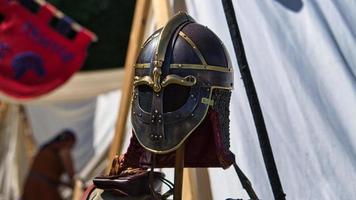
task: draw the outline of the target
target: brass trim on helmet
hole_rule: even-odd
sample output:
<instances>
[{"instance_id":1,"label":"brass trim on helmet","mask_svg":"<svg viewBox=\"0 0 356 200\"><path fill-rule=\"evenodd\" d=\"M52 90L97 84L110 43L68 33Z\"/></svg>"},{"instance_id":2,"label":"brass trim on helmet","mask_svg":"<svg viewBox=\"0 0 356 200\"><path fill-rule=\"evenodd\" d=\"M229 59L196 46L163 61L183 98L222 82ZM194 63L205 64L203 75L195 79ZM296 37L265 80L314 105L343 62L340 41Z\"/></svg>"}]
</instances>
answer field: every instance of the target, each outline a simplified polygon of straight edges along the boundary
<instances>
[{"instance_id":1,"label":"brass trim on helmet","mask_svg":"<svg viewBox=\"0 0 356 200\"><path fill-rule=\"evenodd\" d=\"M160 31L156 33L147 39L143 45L140 47L143 48L151 41L158 36L160 36L158 35L162 32Z\"/></svg>"},{"instance_id":2,"label":"brass trim on helmet","mask_svg":"<svg viewBox=\"0 0 356 200\"><path fill-rule=\"evenodd\" d=\"M196 79L194 76L190 75L185 77L181 77L177 75L172 74L165 77L161 84L160 81L160 76L158 75L152 80L153 79L149 76L145 76L141 77L137 76L134 77L134 83L133 83L135 87L141 85L147 85L153 88L153 89L155 92L158 88L160 91L162 87L165 87L170 84L176 84L186 86L192 86L196 84Z\"/></svg>"},{"instance_id":3,"label":"brass trim on helmet","mask_svg":"<svg viewBox=\"0 0 356 200\"><path fill-rule=\"evenodd\" d=\"M162 87L165 87L170 84L176 84L186 86L192 86L196 84L196 79L195 77L190 75L185 77L181 77L177 75L171 74L172 75L167 75L163 81L162 80L162 84L161 82Z\"/></svg>"},{"instance_id":4,"label":"brass trim on helmet","mask_svg":"<svg viewBox=\"0 0 356 200\"><path fill-rule=\"evenodd\" d=\"M169 43L172 36L176 31L177 28L183 24L189 22L195 22L193 18L192 18L184 12L180 12L172 18L163 28L159 37L158 43L154 59L154 61L159 61L163 62L165 57L167 48Z\"/></svg>"},{"instance_id":5,"label":"brass trim on helmet","mask_svg":"<svg viewBox=\"0 0 356 200\"><path fill-rule=\"evenodd\" d=\"M170 68L174 69L173 68L191 69L202 70L207 70L223 72L233 72L232 68L228 68L219 66L206 65L196 64L172 64L171 63Z\"/></svg>"},{"instance_id":6,"label":"brass trim on helmet","mask_svg":"<svg viewBox=\"0 0 356 200\"><path fill-rule=\"evenodd\" d=\"M136 63L134 66L134 68L141 69L146 69L150 68L150 63Z\"/></svg>"},{"instance_id":7,"label":"brass trim on helmet","mask_svg":"<svg viewBox=\"0 0 356 200\"><path fill-rule=\"evenodd\" d=\"M160 77L162 73L161 68L157 67L155 67L152 73L153 75L153 88L154 92L158 92L157 93L161 90L162 86L161 85L161 77Z\"/></svg>"},{"instance_id":8,"label":"brass trim on helmet","mask_svg":"<svg viewBox=\"0 0 356 200\"><path fill-rule=\"evenodd\" d=\"M199 64L170 64L170 68L172 69L176 69L180 68L185 69L202 70L206 70L224 72L233 72L233 69L220 66L205 65ZM133 66L137 69L149 69L150 67L150 63L138 63Z\"/></svg>"},{"instance_id":9,"label":"brass trim on helmet","mask_svg":"<svg viewBox=\"0 0 356 200\"><path fill-rule=\"evenodd\" d=\"M232 86L230 87L216 86L212 86L211 88L216 89L220 89L229 90L233 90L234 88Z\"/></svg>"},{"instance_id":10,"label":"brass trim on helmet","mask_svg":"<svg viewBox=\"0 0 356 200\"><path fill-rule=\"evenodd\" d=\"M214 100L206 98L202 98L201 101L201 103L211 106L215 105L214 104Z\"/></svg>"},{"instance_id":11,"label":"brass trim on helmet","mask_svg":"<svg viewBox=\"0 0 356 200\"><path fill-rule=\"evenodd\" d=\"M203 65L207 65L207 63L205 59L200 51L193 41L187 36L184 32L180 31L179 34L193 49L196 54L199 58Z\"/></svg>"},{"instance_id":12,"label":"brass trim on helmet","mask_svg":"<svg viewBox=\"0 0 356 200\"><path fill-rule=\"evenodd\" d=\"M135 87L141 85L147 85L151 87L155 86L154 85L154 81L153 81L150 76L138 77L140 76L135 76L134 79L134 83L133 83Z\"/></svg>"},{"instance_id":13,"label":"brass trim on helmet","mask_svg":"<svg viewBox=\"0 0 356 200\"><path fill-rule=\"evenodd\" d=\"M162 74L161 69L162 65L164 61L168 45L172 36L176 31L178 27L179 27L185 23L191 22L195 22L194 21L190 16L183 12L180 12L171 19L163 28L159 36L158 42L156 50L153 61L152 62L154 66L152 73L154 84L153 88L154 92L158 93L161 89L160 80L160 75Z\"/></svg>"}]
</instances>

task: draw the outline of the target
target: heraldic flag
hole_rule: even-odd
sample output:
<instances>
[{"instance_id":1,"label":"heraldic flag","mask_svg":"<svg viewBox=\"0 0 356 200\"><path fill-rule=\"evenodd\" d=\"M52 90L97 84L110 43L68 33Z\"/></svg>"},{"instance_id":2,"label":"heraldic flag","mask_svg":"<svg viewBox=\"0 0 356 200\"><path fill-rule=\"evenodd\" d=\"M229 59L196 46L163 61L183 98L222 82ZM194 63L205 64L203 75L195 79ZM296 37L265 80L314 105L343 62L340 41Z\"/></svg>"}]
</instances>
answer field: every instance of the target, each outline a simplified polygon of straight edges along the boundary
<instances>
[{"instance_id":1,"label":"heraldic flag","mask_svg":"<svg viewBox=\"0 0 356 200\"><path fill-rule=\"evenodd\" d=\"M96 37L93 33L82 27L63 14L50 4L43 1L35 0L0 0L0 91L14 97L23 99L33 98L47 93L61 85L67 80L78 70L84 62L87 54L87 50L89 45Z\"/></svg>"}]
</instances>

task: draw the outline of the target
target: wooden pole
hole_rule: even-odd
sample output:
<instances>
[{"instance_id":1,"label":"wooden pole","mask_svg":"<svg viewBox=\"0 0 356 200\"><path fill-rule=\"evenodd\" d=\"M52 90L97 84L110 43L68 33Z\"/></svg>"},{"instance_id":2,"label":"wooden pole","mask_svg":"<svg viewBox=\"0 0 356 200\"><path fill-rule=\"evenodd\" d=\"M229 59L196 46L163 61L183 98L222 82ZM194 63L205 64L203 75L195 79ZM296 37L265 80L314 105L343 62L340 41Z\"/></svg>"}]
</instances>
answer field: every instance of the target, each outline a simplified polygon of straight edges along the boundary
<instances>
[{"instance_id":1,"label":"wooden pole","mask_svg":"<svg viewBox=\"0 0 356 200\"><path fill-rule=\"evenodd\" d=\"M207 168L186 168L184 169L183 182L183 199L186 200L193 200L200 199L209 200L213 199L210 184L209 174Z\"/></svg>"},{"instance_id":2,"label":"wooden pole","mask_svg":"<svg viewBox=\"0 0 356 200\"><path fill-rule=\"evenodd\" d=\"M184 157L185 145L183 144L176 150L175 157L175 164L174 183L174 196L173 200L181 200L182 198L182 193L183 177L184 161Z\"/></svg>"},{"instance_id":3,"label":"wooden pole","mask_svg":"<svg viewBox=\"0 0 356 200\"><path fill-rule=\"evenodd\" d=\"M183 199L186 200L193 200L198 199L211 200L212 198L212 194L210 186L210 182L208 170L207 168L186 168L185 170L184 168L183 179ZM185 0L175 0L173 6L173 12L176 13L180 11L187 11Z\"/></svg>"},{"instance_id":4,"label":"wooden pole","mask_svg":"<svg viewBox=\"0 0 356 200\"><path fill-rule=\"evenodd\" d=\"M111 162L115 155L118 154L121 149L122 144L124 136L126 125L128 112L130 107L130 103L133 81L134 68L133 66L135 63L141 45L143 41L143 37L149 8L149 1L145 0L137 0L136 3L134 15L133 20L127 52L125 64L125 73L123 86L122 91L120 104L118 118L116 124L115 135L112 142L111 147L108 154L108 161ZM111 167L112 166L108 165L106 172L108 173Z\"/></svg>"},{"instance_id":5,"label":"wooden pole","mask_svg":"<svg viewBox=\"0 0 356 200\"><path fill-rule=\"evenodd\" d=\"M175 188L180 191L175 199L182 199L182 191L183 189L183 196L185 200L203 199L208 200L212 199L209 176L207 168L196 169L192 168L188 169L184 169L184 171L180 172L181 169L176 166L175 170ZM158 28L163 26L167 23L169 19L172 14L172 9L170 7L168 0L152 0L153 6L154 15L156 22L156 27ZM186 5L184 0L174 0L174 10L173 12L186 11ZM184 154L182 160L178 162L184 162ZM178 161L176 159L176 165ZM178 181L177 184L176 186L176 181Z\"/></svg>"},{"instance_id":6,"label":"wooden pole","mask_svg":"<svg viewBox=\"0 0 356 200\"><path fill-rule=\"evenodd\" d=\"M79 200L81 197L83 192L82 190L83 184L81 180L77 179L76 178L74 184L73 195L72 200Z\"/></svg>"}]
</instances>

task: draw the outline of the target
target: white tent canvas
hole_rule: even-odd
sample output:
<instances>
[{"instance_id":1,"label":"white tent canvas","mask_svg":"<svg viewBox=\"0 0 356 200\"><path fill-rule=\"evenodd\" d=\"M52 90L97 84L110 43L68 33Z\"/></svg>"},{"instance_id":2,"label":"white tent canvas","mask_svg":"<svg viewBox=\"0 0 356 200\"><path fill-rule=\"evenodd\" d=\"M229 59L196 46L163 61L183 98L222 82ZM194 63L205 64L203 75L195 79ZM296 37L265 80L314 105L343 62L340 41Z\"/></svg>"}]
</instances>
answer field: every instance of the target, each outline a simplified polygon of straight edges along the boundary
<instances>
[{"instance_id":1,"label":"white tent canvas","mask_svg":"<svg viewBox=\"0 0 356 200\"><path fill-rule=\"evenodd\" d=\"M355 74L356 70L355 37L356 30L353 23L356 19L356 1L288 1L284 0L272 1L255 1L233 1L248 60L261 105L282 184L288 199L356 199L356 175L355 165L356 139L356 111ZM235 68L235 86L231 106L231 141L233 150L236 154L237 161L250 178L261 199L273 199L256 134L244 87L239 73L223 11L221 1L198 1L187 1L189 13L199 22L208 26L220 37L228 48ZM214 199L222 199L228 197L237 197L244 193L232 169L225 171L212 168L210 172Z\"/></svg>"},{"instance_id":2,"label":"white tent canvas","mask_svg":"<svg viewBox=\"0 0 356 200\"><path fill-rule=\"evenodd\" d=\"M278 0L272 1L248 0L250 1L233 1L247 57L260 101L276 162L283 187L288 199L346 199L356 199L356 134L356 95L355 91L356 57L355 51L356 43L356 26L353 25L356 20L356 2L351 0L335 1ZM114 132L119 97L118 93L99 89L105 94L96 98L91 94L82 100L64 104L49 102L41 105L30 104L27 109L34 132L39 145L49 139L60 127L70 126L79 133L79 144L74 153L77 169L81 171L81 176L85 177L103 154L109 144ZM216 0L186 1L188 12L198 22L209 27L221 38L228 50L234 66L235 82L231 105L231 149L236 155L237 162L250 179L260 199L273 199L256 132L241 76L239 72L221 2ZM220 169L209 169L211 188L214 199L239 198L248 199L233 169L224 170ZM124 150L127 145L129 137L126 137ZM49 120L49 115L55 120Z\"/></svg>"}]
</instances>

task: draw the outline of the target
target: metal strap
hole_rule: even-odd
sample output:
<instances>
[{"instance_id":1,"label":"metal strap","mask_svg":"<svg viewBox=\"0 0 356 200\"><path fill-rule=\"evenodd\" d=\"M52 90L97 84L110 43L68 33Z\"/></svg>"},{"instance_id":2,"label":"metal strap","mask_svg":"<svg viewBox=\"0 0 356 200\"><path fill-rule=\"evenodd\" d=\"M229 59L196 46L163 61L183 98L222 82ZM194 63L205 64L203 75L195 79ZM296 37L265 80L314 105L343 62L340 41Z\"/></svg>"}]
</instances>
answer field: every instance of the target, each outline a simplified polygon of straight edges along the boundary
<instances>
[{"instance_id":1,"label":"metal strap","mask_svg":"<svg viewBox=\"0 0 356 200\"><path fill-rule=\"evenodd\" d=\"M170 40L172 36L175 32L178 27L185 23L190 22L194 22L194 19L193 19L188 15L184 12L180 12L172 18L166 25L163 29L160 35L159 42L156 50L154 62L155 61L158 63L157 67L161 67L162 62L163 63L168 45Z\"/></svg>"}]
</instances>

